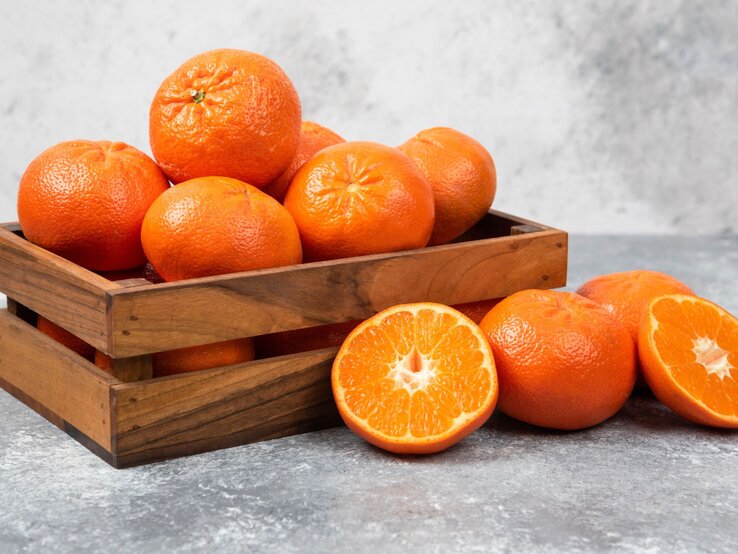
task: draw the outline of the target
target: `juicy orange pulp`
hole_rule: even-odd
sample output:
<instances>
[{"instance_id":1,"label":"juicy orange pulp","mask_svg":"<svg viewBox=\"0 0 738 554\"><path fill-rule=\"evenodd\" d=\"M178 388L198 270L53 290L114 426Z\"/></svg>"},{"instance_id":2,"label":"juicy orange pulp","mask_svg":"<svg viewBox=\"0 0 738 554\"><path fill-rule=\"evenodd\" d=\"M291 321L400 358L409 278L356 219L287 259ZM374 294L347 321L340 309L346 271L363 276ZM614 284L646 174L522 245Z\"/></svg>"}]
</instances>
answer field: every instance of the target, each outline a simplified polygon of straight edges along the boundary
<instances>
[{"instance_id":1,"label":"juicy orange pulp","mask_svg":"<svg viewBox=\"0 0 738 554\"><path fill-rule=\"evenodd\" d=\"M687 295L667 295L656 298L650 303L647 316L639 338L639 350L646 379L654 392L665 404L684 417L699 423L724 427L738 427L738 320L720 307L703 299Z\"/></svg>"},{"instance_id":2,"label":"juicy orange pulp","mask_svg":"<svg viewBox=\"0 0 738 554\"><path fill-rule=\"evenodd\" d=\"M483 424L490 415L496 402L498 389L495 368L491 350L479 327L464 315L450 307L429 303L420 303L395 306L370 318L356 328L345 341L334 362L332 380L334 394L342 418L352 430L376 446L398 453L427 453L440 451L450 446Z\"/></svg>"}]
</instances>

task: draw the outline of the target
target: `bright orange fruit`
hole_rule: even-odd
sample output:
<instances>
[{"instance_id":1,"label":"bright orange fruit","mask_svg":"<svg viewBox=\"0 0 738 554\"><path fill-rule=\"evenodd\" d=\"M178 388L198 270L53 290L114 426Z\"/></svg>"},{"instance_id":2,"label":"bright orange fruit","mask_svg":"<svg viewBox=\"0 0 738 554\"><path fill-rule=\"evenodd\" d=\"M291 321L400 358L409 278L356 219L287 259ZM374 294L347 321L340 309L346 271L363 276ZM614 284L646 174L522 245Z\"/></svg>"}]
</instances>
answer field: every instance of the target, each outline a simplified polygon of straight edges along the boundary
<instances>
[{"instance_id":1,"label":"bright orange fruit","mask_svg":"<svg viewBox=\"0 0 738 554\"><path fill-rule=\"evenodd\" d=\"M672 294L658 297L649 302L640 333L638 347L642 370L647 382L657 398L676 413L694 422L715 427L738 428L738 320L719 306L706 300L689 295Z\"/></svg>"},{"instance_id":2,"label":"bright orange fruit","mask_svg":"<svg viewBox=\"0 0 738 554\"><path fill-rule=\"evenodd\" d=\"M154 161L142 152L121 142L75 140L58 144L46 150L30 163L20 182L17 204L19 221L25 236L31 242L89 269L101 271L126 270L146 263L140 240L141 224L147 209L158 196L169 188L168 182Z\"/></svg>"},{"instance_id":3,"label":"bright orange fruit","mask_svg":"<svg viewBox=\"0 0 738 554\"><path fill-rule=\"evenodd\" d=\"M262 190L282 203L292 179L299 169L313 156L322 149L332 145L344 142L344 139L329 129L318 124L308 121L302 121L301 134L297 150L285 171Z\"/></svg>"},{"instance_id":4,"label":"bright orange fruit","mask_svg":"<svg viewBox=\"0 0 738 554\"><path fill-rule=\"evenodd\" d=\"M429 183L411 159L397 149L370 142L345 142L323 149L306 162L293 178L284 201L285 206L293 216L299 229L306 260L314 261L396 251L422 247L427 244L433 227L434 215L433 193Z\"/></svg>"},{"instance_id":5,"label":"bright orange fruit","mask_svg":"<svg viewBox=\"0 0 738 554\"><path fill-rule=\"evenodd\" d=\"M399 147L415 161L432 186L434 192L436 215L433 233L429 242L430 245L444 244L458 237L480 220L488 211L495 197L497 182L495 165L490 154L479 142L460 132L450 128L438 127L422 131Z\"/></svg>"},{"instance_id":6,"label":"bright orange fruit","mask_svg":"<svg viewBox=\"0 0 738 554\"><path fill-rule=\"evenodd\" d=\"M70 332L42 316L38 316L36 325L38 330L85 358L89 360L93 359L95 351L94 347L87 343Z\"/></svg>"},{"instance_id":7,"label":"bright orange fruit","mask_svg":"<svg viewBox=\"0 0 738 554\"><path fill-rule=\"evenodd\" d=\"M694 294L688 286L671 276L662 272L647 270L633 270L602 275L589 280L578 289L577 293L594 301L600 305L626 326L634 341L637 341L642 320L649 302L655 297L667 294Z\"/></svg>"},{"instance_id":8,"label":"bright orange fruit","mask_svg":"<svg viewBox=\"0 0 738 554\"><path fill-rule=\"evenodd\" d=\"M209 344L178 349L156 353L152 356L153 377L160 377L247 362L254 359L254 344L252 338L243 338ZM108 372L112 372L113 366L113 359L99 351L95 351L94 359L97 366Z\"/></svg>"},{"instance_id":9,"label":"bright orange fruit","mask_svg":"<svg viewBox=\"0 0 738 554\"><path fill-rule=\"evenodd\" d=\"M332 385L335 400L342 418L350 429L374 445L392 452L417 454L438 452L451 446L481 426L491 415L497 399L497 379L491 350L480 328L460 312L450 307L432 303L417 303L394 306L366 320L351 333L341 347L333 364Z\"/></svg>"},{"instance_id":10,"label":"bright orange fruit","mask_svg":"<svg viewBox=\"0 0 738 554\"><path fill-rule=\"evenodd\" d=\"M577 293L599 304L623 324L630 333L634 343L637 343L641 323L648 304L652 299L660 295L677 293L688 294L694 294L688 286L669 275L661 272L648 270L632 270L601 275L591 279L578 288ZM639 370L636 387L646 387L645 382Z\"/></svg>"},{"instance_id":11,"label":"bright orange fruit","mask_svg":"<svg viewBox=\"0 0 738 554\"><path fill-rule=\"evenodd\" d=\"M495 358L500 384L499 408L506 414L516 419L539 426L565 430L583 429L602 422L618 411L630 395L636 376L635 363L636 359L635 346L625 327L596 303L576 294L556 291L526 290L511 295L493 308L480 324L489 339Z\"/></svg>"},{"instance_id":12,"label":"bright orange fruit","mask_svg":"<svg viewBox=\"0 0 738 554\"><path fill-rule=\"evenodd\" d=\"M206 177L188 181L171 188L154 202L146 214L141 231L141 238L146 255L158 274L167 281L184 279L296 264L301 262L302 254L298 230L289 212L273 198L252 186L237 180L224 177Z\"/></svg>"},{"instance_id":13,"label":"bright orange fruit","mask_svg":"<svg viewBox=\"0 0 738 554\"><path fill-rule=\"evenodd\" d=\"M155 96L150 109L150 145L155 158L172 181L177 183L198 177L221 176L236 178L257 187L263 187L284 172L296 152L300 135L301 111L299 98L290 80L274 61L255 53L233 49L219 49L202 53L188 60L163 81Z\"/></svg>"}]
</instances>

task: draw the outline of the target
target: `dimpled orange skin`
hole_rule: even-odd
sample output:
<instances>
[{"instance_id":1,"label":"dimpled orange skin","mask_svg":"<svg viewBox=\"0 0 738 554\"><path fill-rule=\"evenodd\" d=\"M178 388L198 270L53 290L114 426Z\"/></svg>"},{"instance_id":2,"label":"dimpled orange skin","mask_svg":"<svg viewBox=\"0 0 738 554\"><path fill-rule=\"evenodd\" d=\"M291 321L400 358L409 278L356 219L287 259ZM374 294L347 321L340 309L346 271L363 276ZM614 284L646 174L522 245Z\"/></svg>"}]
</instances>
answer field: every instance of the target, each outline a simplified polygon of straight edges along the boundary
<instances>
[{"instance_id":1,"label":"dimpled orange skin","mask_svg":"<svg viewBox=\"0 0 738 554\"><path fill-rule=\"evenodd\" d=\"M480 324L491 345L497 366L500 390L498 405L504 413L516 419L539 426L563 430L583 429L597 424L609 418L621 408L630 394L636 378L636 355L635 346L626 328L597 304L576 294L556 291L526 290L512 295L495 306Z\"/></svg>"},{"instance_id":2,"label":"dimpled orange skin","mask_svg":"<svg viewBox=\"0 0 738 554\"><path fill-rule=\"evenodd\" d=\"M429 245L445 244L458 237L480 220L488 211L495 197L497 182L496 171L493 159L489 153L479 142L460 132L450 128L437 127L422 131L399 147L415 161L433 187L435 197L436 219Z\"/></svg>"},{"instance_id":3,"label":"dimpled orange skin","mask_svg":"<svg viewBox=\"0 0 738 554\"><path fill-rule=\"evenodd\" d=\"M655 271L645 270L635 270L598 276L586 282L576 292L596 302L620 321L628 330L633 340L637 342L643 317L650 301L655 297L667 294L695 294L688 286L667 274Z\"/></svg>"},{"instance_id":4,"label":"dimpled orange skin","mask_svg":"<svg viewBox=\"0 0 738 554\"><path fill-rule=\"evenodd\" d=\"M18 217L25 236L29 241L88 269L103 271L123 270L143 265L145 260L140 240L141 224L148 207L158 196L169 188L167 180L153 160L137 149L120 142L76 140L58 144L44 151L30 163L21 179L17 202Z\"/></svg>"},{"instance_id":5,"label":"dimpled orange skin","mask_svg":"<svg viewBox=\"0 0 738 554\"><path fill-rule=\"evenodd\" d=\"M156 353L152 356L153 377L160 377L247 362L254 359L254 344L252 338L243 338ZM113 362L111 358L100 351L95 351L94 359L97 366L107 372L111 373L113 369Z\"/></svg>"},{"instance_id":6,"label":"dimpled orange skin","mask_svg":"<svg viewBox=\"0 0 738 554\"><path fill-rule=\"evenodd\" d=\"M738 429L738 390L733 373L738 377L738 370L732 369L728 376L710 375L703 363L697 360L692 341L703 333L725 350L710 357L712 362L717 362L723 353L728 364L734 368L738 367L738 320L721 307L704 299L682 294L669 294L654 298L649 302L639 334L638 352L643 374L655 396L664 404L676 413L688 420L698 424L729 429ZM732 410L715 410L714 402L732 404Z\"/></svg>"},{"instance_id":7,"label":"dimpled orange skin","mask_svg":"<svg viewBox=\"0 0 738 554\"><path fill-rule=\"evenodd\" d=\"M301 130L301 135L297 150L286 170L276 179L264 188L265 192L279 201L283 201L292 178L302 166L306 162L323 148L346 141L344 139L329 129L315 123L303 120Z\"/></svg>"},{"instance_id":8,"label":"dimpled orange skin","mask_svg":"<svg viewBox=\"0 0 738 554\"><path fill-rule=\"evenodd\" d=\"M153 154L160 166L175 184L194 178L215 175L236 178L260 188L272 181L285 170L296 152L300 135L301 109L298 95L290 80L274 61L255 53L233 49L219 49L202 53L187 61L163 81L155 96L150 109L150 143Z\"/></svg>"},{"instance_id":9,"label":"dimpled orange skin","mask_svg":"<svg viewBox=\"0 0 738 554\"><path fill-rule=\"evenodd\" d=\"M274 199L251 185L225 177L206 177L191 180L171 188L154 202L144 218L141 235L146 256L158 274L166 281L171 281L296 264L302 261L302 253L298 230L288 211Z\"/></svg>"},{"instance_id":10,"label":"dimpled orange skin","mask_svg":"<svg viewBox=\"0 0 738 554\"><path fill-rule=\"evenodd\" d=\"M341 258L425 247L430 237L434 220L433 192L428 182L411 159L397 149L372 142L345 142L324 149L304 164L292 180L283 204L293 216L299 229L306 260L311 261Z\"/></svg>"},{"instance_id":11,"label":"dimpled orange skin","mask_svg":"<svg viewBox=\"0 0 738 554\"><path fill-rule=\"evenodd\" d=\"M666 294L695 294L688 286L667 274L661 272L646 270L633 270L602 275L589 280L578 289L577 293L598 303L624 325L628 330L633 340L637 344L641 323L649 302L655 297ZM636 387L646 387L646 383L639 371Z\"/></svg>"}]
</instances>

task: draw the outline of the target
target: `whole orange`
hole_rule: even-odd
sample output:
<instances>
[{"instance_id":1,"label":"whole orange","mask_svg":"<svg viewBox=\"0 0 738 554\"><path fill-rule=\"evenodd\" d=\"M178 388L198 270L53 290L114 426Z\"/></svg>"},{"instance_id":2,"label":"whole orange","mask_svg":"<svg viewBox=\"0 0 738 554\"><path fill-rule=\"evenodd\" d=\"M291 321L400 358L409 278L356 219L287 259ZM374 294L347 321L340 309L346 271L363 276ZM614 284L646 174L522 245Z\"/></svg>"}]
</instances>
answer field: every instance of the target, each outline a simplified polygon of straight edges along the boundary
<instances>
[{"instance_id":1,"label":"whole orange","mask_svg":"<svg viewBox=\"0 0 738 554\"><path fill-rule=\"evenodd\" d=\"M429 245L445 244L458 237L481 219L488 211L495 197L497 180L495 166L491 155L479 142L456 130L444 127L437 127L422 131L399 147L415 161L433 187L435 199L436 219Z\"/></svg>"},{"instance_id":2,"label":"whole orange","mask_svg":"<svg viewBox=\"0 0 738 554\"><path fill-rule=\"evenodd\" d=\"M298 230L288 211L274 199L251 185L226 177L205 177L191 180L171 188L153 203L145 216L141 232L142 243L147 257L156 271L164 280L169 281L296 264L302 261L302 253Z\"/></svg>"},{"instance_id":3,"label":"whole orange","mask_svg":"<svg viewBox=\"0 0 738 554\"><path fill-rule=\"evenodd\" d=\"M397 149L371 142L345 142L324 149L304 164L292 180L284 202L299 228L306 260L314 261L418 248L426 246L432 230L434 218L433 192L428 182L410 158Z\"/></svg>"},{"instance_id":4,"label":"whole orange","mask_svg":"<svg viewBox=\"0 0 738 554\"><path fill-rule=\"evenodd\" d=\"M254 359L254 344L252 338L243 338L155 353L152 358L153 377L160 377L247 362ZM95 351L95 364L106 372L113 372L113 359L99 351Z\"/></svg>"},{"instance_id":5,"label":"whole orange","mask_svg":"<svg viewBox=\"0 0 738 554\"><path fill-rule=\"evenodd\" d=\"M299 98L290 80L274 61L255 53L233 49L219 49L202 53L188 60L163 81L155 96L150 109L150 144L155 158L172 181L177 183L194 178L215 175L236 178L258 187L263 187L284 172L296 152L300 134L301 110Z\"/></svg>"},{"instance_id":6,"label":"whole orange","mask_svg":"<svg viewBox=\"0 0 738 554\"><path fill-rule=\"evenodd\" d=\"M620 409L630 394L636 378L635 362L636 358L635 346L625 327L597 304L576 294L556 291L526 290L511 295L493 308L479 325L488 337L495 358L500 385L499 406L506 415L534 425L565 430L581 429L595 425L607 419Z\"/></svg>"},{"instance_id":7,"label":"whole orange","mask_svg":"<svg viewBox=\"0 0 738 554\"><path fill-rule=\"evenodd\" d=\"M578 289L577 293L592 300L600 305L622 323L630 333L633 340L637 342L641 323L649 303L653 299L664 294L695 294L688 286L669 275L661 272L646 270L633 270L602 275L589 280Z\"/></svg>"},{"instance_id":8,"label":"whole orange","mask_svg":"<svg viewBox=\"0 0 738 554\"><path fill-rule=\"evenodd\" d=\"M141 224L147 209L158 196L169 188L168 182L153 160L137 149L120 142L75 140L58 144L44 151L30 163L21 179L17 202L19 221L27 240L89 269L103 271L122 270L140 266L146 262L140 240Z\"/></svg>"},{"instance_id":9,"label":"whole orange","mask_svg":"<svg viewBox=\"0 0 738 554\"><path fill-rule=\"evenodd\" d=\"M313 156L322 149L332 145L344 142L344 139L329 129L309 121L302 121L301 134L297 150L285 171L276 179L262 190L282 203L292 179L299 169Z\"/></svg>"},{"instance_id":10,"label":"whole orange","mask_svg":"<svg viewBox=\"0 0 738 554\"><path fill-rule=\"evenodd\" d=\"M600 305L609 312L625 326L636 344L638 339L641 324L649 302L656 297L667 294L694 294L688 286L667 274L661 272L646 270L633 270L602 275L589 280L578 289L577 293L592 300ZM646 383L639 371L636 387L646 387Z\"/></svg>"}]
</instances>

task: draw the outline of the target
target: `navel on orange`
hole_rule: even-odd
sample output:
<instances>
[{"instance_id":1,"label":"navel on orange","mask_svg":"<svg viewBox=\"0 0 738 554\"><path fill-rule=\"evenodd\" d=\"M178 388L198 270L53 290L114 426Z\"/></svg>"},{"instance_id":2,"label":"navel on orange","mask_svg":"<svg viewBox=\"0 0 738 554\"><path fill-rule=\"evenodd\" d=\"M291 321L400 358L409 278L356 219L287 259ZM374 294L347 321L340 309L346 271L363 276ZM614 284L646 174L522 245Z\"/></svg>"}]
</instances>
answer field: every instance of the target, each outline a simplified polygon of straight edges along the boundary
<instances>
[{"instance_id":1,"label":"navel on orange","mask_svg":"<svg viewBox=\"0 0 738 554\"><path fill-rule=\"evenodd\" d=\"M657 297L650 302L641 328L638 343L642 371L651 389L660 401L680 415L694 422L715 427L738 428L738 320L722 308L706 300L689 295L673 294Z\"/></svg>"},{"instance_id":2,"label":"navel on orange","mask_svg":"<svg viewBox=\"0 0 738 554\"><path fill-rule=\"evenodd\" d=\"M332 388L340 414L349 428L369 442L390 452L419 454L438 452L451 446L481 426L490 417L495 405L498 391L496 371L491 349L478 326L455 309L435 303L415 303L395 306L377 314L361 324L347 337L335 359L332 372Z\"/></svg>"}]
</instances>

